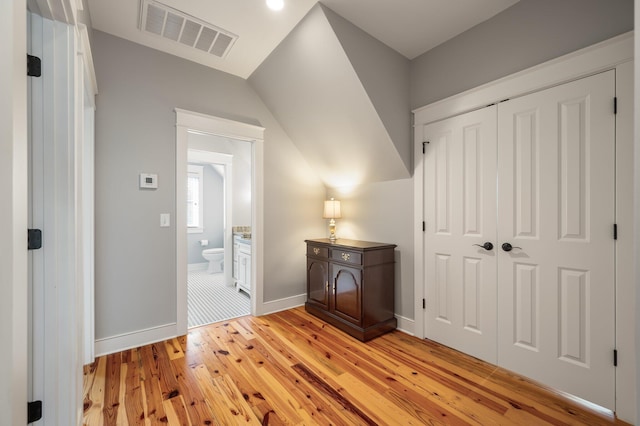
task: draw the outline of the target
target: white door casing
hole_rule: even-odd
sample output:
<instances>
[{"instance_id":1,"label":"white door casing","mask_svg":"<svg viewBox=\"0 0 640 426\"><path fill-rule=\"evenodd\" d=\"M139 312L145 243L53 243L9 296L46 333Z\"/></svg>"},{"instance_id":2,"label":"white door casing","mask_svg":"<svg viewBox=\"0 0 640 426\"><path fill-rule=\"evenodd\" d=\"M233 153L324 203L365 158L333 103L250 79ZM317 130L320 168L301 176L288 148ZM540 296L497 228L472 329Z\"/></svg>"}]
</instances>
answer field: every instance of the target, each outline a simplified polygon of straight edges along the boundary
<instances>
[{"instance_id":1,"label":"white door casing","mask_svg":"<svg viewBox=\"0 0 640 426\"><path fill-rule=\"evenodd\" d=\"M263 206L264 202L263 189L263 152L264 128L257 126L176 108L176 253L177 313L176 331L179 336L187 333L187 242L186 209L182 208L186 201L186 189L188 138L189 130L247 141L252 143L253 172L252 179L252 192L251 196L252 204L251 224L252 228L252 251L254 255L251 267L252 286L251 311L252 315L261 315L264 311L262 272L263 268Z\"/></svg>"},{"instance_id":2,"label":"white door casing","mask_svg":"<svg viewBox=\"0 0 640 426\"><path fill-rule=\"evenodd\" d=\"M615 119L613 108L615 89L615 71L603 73L499 104L498 157L498 244L508 243L523 248L510 251L498 250L498 362L501 366L609 408L614 409L615 383L613 352L615 345L615 282L613 225L615 221Z\"/></svg>"},{"instance_id":3,"label":"white door casing","mask_svg":"<svg viewBox=\"0 0 640 426\"><path fill-rule=\"evenodd\" d=\"M492 363L496 363L496 250L480 247L487 243L496 245L496 106L483 109L424 126L426 147L424 183L425 245L425 262L426 307L425 326L429 338Z\"/></svg>"},{"instance_id":4,"label":"white door casing","mask_svg":"<svg viewBox=\"0 0 640 426\"><path fill-rule=\"evenodd\" d=\"M0 65L0 141L0 197L4 205L0 209L0 291L0 331L5 347L0 357L0 425L26 425L27 375L27 245L25 236L27 225L27 84L24 62L26 51L26 2L18 0L9 2L0 2L0 54L3 59Z\"/></svg>"}]
</instances>

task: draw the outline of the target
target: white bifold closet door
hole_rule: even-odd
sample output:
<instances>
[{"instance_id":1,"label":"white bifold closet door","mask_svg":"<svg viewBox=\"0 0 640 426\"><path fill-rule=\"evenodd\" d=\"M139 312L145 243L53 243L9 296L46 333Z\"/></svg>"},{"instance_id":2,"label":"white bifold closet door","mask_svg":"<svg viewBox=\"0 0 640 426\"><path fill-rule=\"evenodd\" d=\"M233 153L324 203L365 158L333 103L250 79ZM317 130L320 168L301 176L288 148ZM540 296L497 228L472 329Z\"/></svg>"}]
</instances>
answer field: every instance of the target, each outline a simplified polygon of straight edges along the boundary
<instances>
[{"instance_id":1,"label":"white bifold closet door","mask_svg":"<svg viewBox=\"0 0 640 426\"><path fill-rule=\"evenodd\" d=\"M429 143L425 159L425 254L427 309L425 328L427 337L556 388L612 409L615 402L615 373L612 360L615 343L615 249L613 235L615 196L615 119L612 106L615 92L615 74L610 71L500 103L492 125L498 130L494 142L485 141L492 131L480 132L480 143L470 142L468 136L471 128L490 128L495 106L425 126ZM491 251L470 245L491 242L494 246ZM475 144L483 148L482 154L469 149ZM490 170L488 156L498 164Z\"/></svg>"},{"instance_id":2,"label":"white bifold closet door","mask_svg":"<svg viewBox=\"0 0 640 426\"><path fill-rule=\"evenodd\" d=\"M613 229L615 217L615 119L613 108L615 89L614 71L603 73L499 104L498 161L498 244L508 243L522 248L507 252L500 250L498 262L498 359L501 366L609 408L614 409L615 377L613 354L615 346L615 269Z\"/></svg>"},{"instance_id":3,"label":"white bifold closet door","mask_svg":"<svg viewBox=\"0 0 640 426\"><path fill-rule=\"evenodd\" d=\"M425 241L426 325L427 337L489 362L496 363L496 317L497 289L495 249L487 250L481 247L486 242L496 244L496 107L493 106L425 126L425 136L429 143L426 149L424 183Z\"/></svg>"}]
</instances>

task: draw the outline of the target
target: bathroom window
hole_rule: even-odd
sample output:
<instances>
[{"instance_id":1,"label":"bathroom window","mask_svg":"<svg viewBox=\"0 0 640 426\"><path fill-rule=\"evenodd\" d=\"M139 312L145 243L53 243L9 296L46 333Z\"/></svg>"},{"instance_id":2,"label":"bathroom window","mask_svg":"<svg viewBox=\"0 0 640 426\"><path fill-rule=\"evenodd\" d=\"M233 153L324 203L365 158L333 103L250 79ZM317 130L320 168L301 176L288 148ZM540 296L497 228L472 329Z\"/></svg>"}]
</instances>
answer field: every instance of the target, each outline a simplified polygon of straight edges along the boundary
<instances>
[{"instance_id":1,"label":"bathroom window","mask_svg":"<svg viewBox=\"0 0 640 426\"><path fill-rule=\"evenodd\" d=\"M189 164L188 167L187 190L187 227L189 233L200 233L204 232L203 225L203 166Z\"/></svg>"}]
</instances>

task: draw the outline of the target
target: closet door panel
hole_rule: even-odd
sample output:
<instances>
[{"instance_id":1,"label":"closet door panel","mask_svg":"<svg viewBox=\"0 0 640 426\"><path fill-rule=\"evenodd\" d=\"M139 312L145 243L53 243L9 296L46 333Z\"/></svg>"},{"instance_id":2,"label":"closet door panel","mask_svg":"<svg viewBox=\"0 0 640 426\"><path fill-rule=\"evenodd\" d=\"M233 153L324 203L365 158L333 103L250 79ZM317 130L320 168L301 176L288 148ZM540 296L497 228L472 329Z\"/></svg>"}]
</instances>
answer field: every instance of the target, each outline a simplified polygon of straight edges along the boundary
<instances>
[{"instance_id":1,"label":"closet door panel","mask_svg":"<svg viewBox=\"0 0 640 426\"><path fill-rule=\"evenodd\" d=\"M501 103L498 112L498 283L498 365L609 408L614 408L614 368L612 362L615 334L614 317L614 243L612 229L614 221L615 133L615 118L612 107L615 90L615 72L610 71ZM503 242L515 247L508 252L502 249Z\"/></svg>"},{"instance_id":2,"label":"closet door panel","mask_svg":"<svg viewBox=\"0 0 640 426\"><path fill-rule=\"evenodd\" d=\"M514 221L514 235L524 238L537 238L539 229L539 144L538 136L539 112L537 108L514 115L513 156L513 168L514 186L510 192L499 195L512 196L515 202Z\"/></svg>"},{"instance_id":3,"label":"closet door panel","mask_svg":"<svg viewBox=\"0 0 640 426\"><path fill-rule=\"evenodd\" d=\"M559 238L565 240L581 240L586 242L587 238L588 227L585 221L589 210L586 201L590 183L586 178L588 166L587 149L587 133L589 129L586 127L588 100L585 96L581 98L560 103L559 112L560 131L559 138L559 187L560 191L559 198L561 202L559 208Z\"/></svg>"},{"instance_id":4,"label":"closet door panel","mask_svg":"<svg viewBox=\"0 0 640 426\"><path fill-rule=\"evenodd\" d=\"M514 298L514 344L521 348L533 351L539 351L539 317L540 313L539 306L539 291L540 285L539 281L538 266L524 263L513 263L514 276L513 280Z\"/></svg>"},{"instance_id":5,"label":"closet door panel","mask_svg":"<svg viewBox=\"0 0 640 426\"><path fill-rule=\"evenodd\" d=\"M428 141L425 156L425 185L424 204L425 230L424 237L425 251L426 337L490 362L496 363L496 277L495 248L488 250L481 247L486 241L495 244L496 226L496 107L494 106L425 126L424 132Z\"/></svg>"}]
</instances>

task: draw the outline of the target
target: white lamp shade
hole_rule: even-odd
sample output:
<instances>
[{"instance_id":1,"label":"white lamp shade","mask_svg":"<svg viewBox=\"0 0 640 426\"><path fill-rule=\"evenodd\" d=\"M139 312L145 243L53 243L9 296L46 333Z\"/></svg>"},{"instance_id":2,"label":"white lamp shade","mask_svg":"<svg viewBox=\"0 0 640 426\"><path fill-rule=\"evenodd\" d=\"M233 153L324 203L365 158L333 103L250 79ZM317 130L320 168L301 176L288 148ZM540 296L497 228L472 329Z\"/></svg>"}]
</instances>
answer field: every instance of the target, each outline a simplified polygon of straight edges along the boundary
<instances>
[{"instance_id":1,"label":"white lamp shade","mask_svg":"<svg viewBox=\"0 0 640 426\"><path fill-rule=\"evenodd\" d=\"M341 218L341 212L340 201L331 199L324 202L324 207L323 218L328 219L332 219Z\"/></svg>"}]
</instances>

